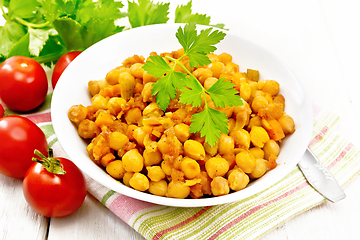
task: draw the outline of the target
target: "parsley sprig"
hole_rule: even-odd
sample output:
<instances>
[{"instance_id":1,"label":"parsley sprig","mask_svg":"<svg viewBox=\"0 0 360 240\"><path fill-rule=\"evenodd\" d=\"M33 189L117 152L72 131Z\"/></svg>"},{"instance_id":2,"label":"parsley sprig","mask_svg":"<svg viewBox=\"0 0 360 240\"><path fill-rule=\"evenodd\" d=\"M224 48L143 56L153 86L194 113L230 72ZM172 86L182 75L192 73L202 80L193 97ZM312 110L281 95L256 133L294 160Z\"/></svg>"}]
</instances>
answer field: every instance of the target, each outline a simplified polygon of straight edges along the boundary
<instances>
[{"instance_id":1,"label":"parsley sprig","mask_svg":"<svg viewBox=\"0 0 360 240\"><path fill-rule=\"evenodd\" d=\"M0 18L4 18L5 22L3 26L0 26L0 63L6 59L18 55L30 57L41 63L45 63L49 66L61 56L69 51L78 50L84 50L95 43L107 37L125 30L146 25L165 23L169 22L170 7L170 3L163 3L151 0L127 0L128 8L123 10L124 4L118 0L26 0L26 4L21 0L0 0ZM210 17L205 14L192 13L192 2L191 0L185 5L177 5L175 12L175 22L179 23L196 22L197 24L210 25ZM222 28L224 24L216 24L215 26ZM128 23L124 22L127 17Z\"/></svg>"},{"instance_id":2,"label":"parsley sprig","mask_svg":"<svg viewBox=\"0 0 360 240\"><path fill-rule=\"evenodd\" d=\"M176 33L177 38L184 50L184 54L180 58L176 59L166 56L167 60L174 62L174 66L170 66L162 56L150 56L150 60L145 63L143 67L146 71L155 77L159 78L157 82L153 83L152 94L156 96L157 104L165 112L170 102L173 98L174 100L180 90L179 102L196 107L201 107L204 98L205 100L209 96L214 103L216 107L235 106L243 105L239 92L234 89L235 85L221 77L211 88L205 89L192 73L185 67L181 61L184 57L188 57L190 66L194 68L201 66L205 66L211 63L207 55L217 49L214 45L220 42L226 35L224 32L210 28L202 30L197 34L196 23L185 24L184 28L179 27ZM200 132L201 137L205 136L205 140L209 145L213 146L220 137L220 133L228 133L228 119L226 114L212 108L208 104L206 100L204 103L204 110L193 115L191 120L190 131L192 133ZM177 65L184 69L186 73L175 71Z\"/></svg>"}]
</instances>

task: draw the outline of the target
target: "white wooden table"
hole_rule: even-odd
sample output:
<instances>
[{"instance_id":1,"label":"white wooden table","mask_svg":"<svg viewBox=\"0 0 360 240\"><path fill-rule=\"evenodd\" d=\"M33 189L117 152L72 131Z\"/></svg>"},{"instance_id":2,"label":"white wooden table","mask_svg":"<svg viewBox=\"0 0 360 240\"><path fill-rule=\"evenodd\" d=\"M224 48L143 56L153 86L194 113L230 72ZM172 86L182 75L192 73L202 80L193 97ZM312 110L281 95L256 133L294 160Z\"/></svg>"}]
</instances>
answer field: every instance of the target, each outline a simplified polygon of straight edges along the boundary
<instances>
[{"instance_id":1,"label":"white wooden table","mask_svg":"<svg viewBox=\"0 0 360 240\"><path fill-rule=\"evenodd\" d=\"M240 0L193 0L193 12L205 13L211 16L213 23L225 23L227 28L247 36L257 43L279 55L289 66L299 78L309 93L313 103L323 108L331 109L341 116L339 131L360 148L360 132L358 126L360 122L360 96L359 92L360 48L360 24L359 3L355 0L295 0L291 1L281 0L258 0L252 1ZM82 207L75 213L68 217L60 219L48 219L36 214L27 206L22 193L21 180L0 176L0 239L4 240L21 239L35 240L92 239L143 239L140 235L119 219L93 197L88 195ZM312 239L360 239L360 232L358 232L360 207L360 178L356 178L345 190L347 198L335 204L327 202L304 213L288 221L266 235L261 239L289 239L293 240ZM177 4L186 4L188 0L171 1L171 17Z\"/></svg>"}]
</instances>

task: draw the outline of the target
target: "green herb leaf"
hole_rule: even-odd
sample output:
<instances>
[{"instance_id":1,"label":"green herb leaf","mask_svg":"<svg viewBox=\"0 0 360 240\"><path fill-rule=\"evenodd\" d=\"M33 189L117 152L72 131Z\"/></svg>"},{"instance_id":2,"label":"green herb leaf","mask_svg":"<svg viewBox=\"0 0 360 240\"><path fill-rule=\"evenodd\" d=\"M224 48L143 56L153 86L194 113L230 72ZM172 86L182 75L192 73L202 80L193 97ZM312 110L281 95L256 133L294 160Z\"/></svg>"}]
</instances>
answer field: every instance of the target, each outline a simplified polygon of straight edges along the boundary
<instances>
[{"instance_id":1,"label":"green herb leaf","mask_svg":"<svg viewBox=\"0 0 360 240\"><path fill-rule=\"evenodd\" d=\"M239 94L239 92L234 89L235 85L229 81L225 81L225 78L220 78L211 88L206 91L210 96L215 105L215 106L225 108L227 104L227 106L241 106L243 103Z\"/></svg>"},{"instance_id":2,"label":"green herb leaf","mask_svg":"<svg viewBox=\"0 0 360 240\"><path fill-rule=\"evenodd\" d=\"M177 93L177 89L181 89L184 85L183 81L182 81L186 76L186 74L179 72L175 72L174 70L170 70L170 72L165 75L165 76L158 79L158 81L152 84L153 88L152 89L152 95L156 95L157 97L157 103L162 110L165 112L170 102L170 100L172 100L176 97Z\"/></svg>"},{"instance_id":3,"label":"green herb leaf","mask_svg":"<svg viewBox=\"0 0 360 240\"><path fill-rule=\"evenodd\" d=\"M28 44L30 54L34 56L39 56L39 55L50 35L54 36L58 34L57 33L56 30L52 28L44 29L36 29L30 28L28 29L29 37L29 46Z\"/></svg>"},{"instance_id":4,"label":"green herb leaf","mask_svg":"<svg viewBox=\"0 0 360 240\"><path fill-rule=\"evenodd\" d=\"M137 3L128 1L128 5L129 21L133 28L141 26L149 25L154 24L165 23L169 20L168 16L169 12L169 7L170 3L154 3L150 0L138 0L138 5Z\"/></svg>"},{"instance_id":5,"label":"green herb leaf","mask_svg":"<svg viewBox=\"0 0 360 240\"><path fill-rule=\"evenodd\" d=\"M194 114L191 119L190 132L193 133L200 132L201 137L205 137L205 141L212 147L220 137L221 132L227 133L228 129L228 122L227 124L228 119L224 113L220 112L208 107L204 109L204 111Z\"/></svg>"},{"instance_id":6,"label":"green herb leaf","mask_svg":"<svg viewBox=\"0 0 360 240\"><path fill-rule=\"evenodd\" d=\"M23 0L12 0L9 2L9 6L8 10L9 10L8 14L10 18L14 18L16 17L28 19L34 17L36 13L38 5L38 1L36 0L27 0L25 5Z\"/></svg>"},{"instance_id":7,"label":"green herb leaf","mask_svg":"<svg viewBox=\"0 0 360 240\"><path fill-rule=\"evenodd\" d=\"M29 41L30 43L29 37L29 33L28 33L25 35L18 41L13 46L8 54L8 57L17 56L21 55L22 56L31 57L31 55L29 51Z\"/></svg>"},{"instance_id":8,"label":"green herb leaf","mask_svg":"<svg viewBox=\"0 0 360 240\"><path fill-rule=\"evenodd\" d=\"M190 77L186 79L185 85L186 86L181 89L181 93L179 101L182 103L190 105L197 107L201 106L202 100L201 96L204 92L205 89L202 88L197 79L190 75Z\"/></svg>"},{"instance_id":9,"label":"green herb leaf","mask_svg":"<svg viewBox=\"0 0 360 240\"><path fill-rule=\"evenodd\" d=\"M211 31L214 29L212 28L206 29L201 31L198 36L194 22L186 25L183 30L180 26L176 34L177 39L178 37L179 43L184 47L184 55L189 57L189 62L191 67L203 66L212 63L206 55L213 52L217 49L214 45L220 42L224 38L226 34L218 30Z\"/></svg>"},{"instance_id":10,"label":"green herb leaf","mask_svg":"<svg viewBox=\"0 0 360 240\"><path fill-rule=\"evenodd\" d=\"M189 1L186 5L182 5L178 6L177 7L175 11L175 23L188 23L193 22L197 24L208 25L210 24L210 17L205 14L201 14L195 13L197 14L192 14L192 1Z\"/></svg>"},{"instance_id":11,"label":"green herb leaf","mask_svg":"<svg viewBox=\"0 0 360 240\"><path fill-rule=\"evenodd\" d=\"M12 21L8 20L0 30L0 55L7 56L8 56L9 53L11 49L26 33L26 29L20 24L14 21Z\"/></svg>"},{"instance_id":12,"label":"green herb leaf","mask_svg":"<svg viewBox=\"0 0 360 240\"><path fill-rule=\"evenodd\" d=\"M67 17L63 17L54 21L53 23L57 31L65 44L66 48L70 51L72 50L76 50L84 48L84 44L81 33L81 24L76 21L72 19Z\"/></svg>"},{"instance_id":13,"label":"green herb leaf","mask_svg":"<svg viewBox=\"0 0 360 240\"><path fill-rule=\"evenodd\" d=\"M152 61L148 61L144 64L143 69L148 72L148 73L153 75L153 76L158 78L162 76L171 70L173 69L165 62L165 60L160 56L150 56L150 60Z\"/></svg>"}]
</instances>

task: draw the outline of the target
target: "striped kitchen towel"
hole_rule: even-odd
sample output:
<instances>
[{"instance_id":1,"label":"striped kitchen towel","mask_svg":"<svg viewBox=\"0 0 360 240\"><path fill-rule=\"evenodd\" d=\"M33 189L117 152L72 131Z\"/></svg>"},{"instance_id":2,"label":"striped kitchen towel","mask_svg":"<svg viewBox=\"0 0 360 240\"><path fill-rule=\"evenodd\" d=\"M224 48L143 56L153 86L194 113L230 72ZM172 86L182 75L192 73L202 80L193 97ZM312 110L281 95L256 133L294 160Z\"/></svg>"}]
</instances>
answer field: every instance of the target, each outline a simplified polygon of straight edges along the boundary
<instances>
[{"instance_id":1,"label":"striped kitchen towel","mask_svg":"<svg viewBox=\"0 0 360 240\"><path fill-rule=\"evenodd\" d=\"M88 191L115 214L147 239L252 239L256 239L293 217L313 207L322 203L326 200L308 184L299 169L296 167L279 182L267 189L251 197L235 202L222 205L208 207L186 208L163 206L149 203L134 199L115 192L86 177ZM335 129L339 119L333 112L323 112L318 114L314 123L312 136L309 146L334 176L343 188L360 173L360 166L358 162L360 158L360 151L351 143L336 133ZM49 146L53 148L55 156L67 156L58 142L51 123L50 110L50 103L51 95L50 93L44 105L35 113L24 115L37 124L44 132L47 138ZM12 114L9 109L5 109L7 114Z\"/></svg>"}]
</instances>

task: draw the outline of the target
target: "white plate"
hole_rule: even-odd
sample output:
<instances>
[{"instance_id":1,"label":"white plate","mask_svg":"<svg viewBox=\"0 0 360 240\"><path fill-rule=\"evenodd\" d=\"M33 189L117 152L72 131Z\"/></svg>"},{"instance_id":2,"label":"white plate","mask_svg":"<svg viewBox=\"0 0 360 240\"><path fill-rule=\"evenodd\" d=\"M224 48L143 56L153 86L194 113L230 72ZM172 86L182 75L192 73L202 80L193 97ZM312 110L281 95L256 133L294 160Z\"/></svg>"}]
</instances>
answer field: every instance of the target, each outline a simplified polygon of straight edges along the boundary
<instances>
[{"instance_id":1,"label":"white plate","mask_svg":"<svg viewBox=\"0 0 360 240\"><path fill-rule=\"evenodd\" d=\"M253 195L271 186L288 174L295 167L305 151L312 131L312 108L309 99L304 90L296 78L285 64L269 51L234 33L228 32L224 40L218 46L217 53L227 52L233 56L233 61L240 66L240 71L244 71L248 68L260 70L260 79L273 79L280 83L280 92L286 99L286 112L294 119L296 126L296 132L283 141L278 159L278 164L277 168L267 173L262 177L249 185L243 190L223 196L200 199L175 199L157 196L135 190L121 184L112 178L103 170L91 161L86 151L86 143L79 137L76 129L66 116L71 105L80 104L87 106L91 104L90 97L87 86L89 80L98 80L104 78L108 71L118 66L127 58L135 54L147 57L151 51L162 52L169 52L182 48L174 34L180 25L176 24L161 24L136 28L119 33L101 41L89 48L77 57L63 73L57 85L52 98L51 114L54 130L61 145L73 162L86 174L104 186L122 194L141 200L164 205L186 207L192 207L216 205L240 200Z\"/></svg>"}]
</instances>

